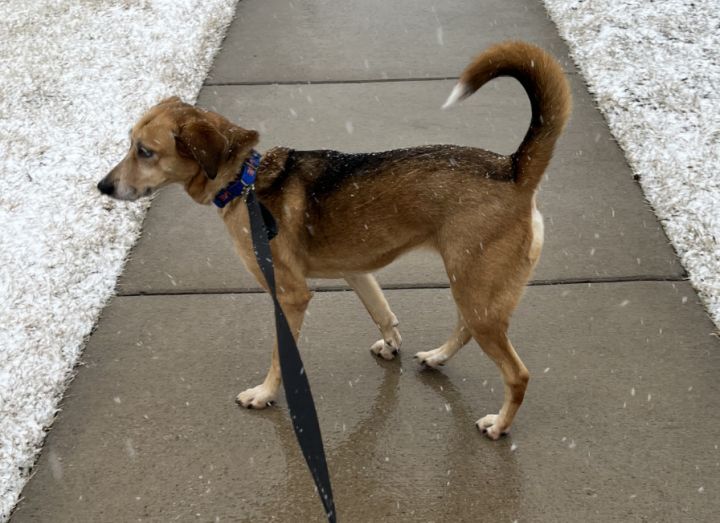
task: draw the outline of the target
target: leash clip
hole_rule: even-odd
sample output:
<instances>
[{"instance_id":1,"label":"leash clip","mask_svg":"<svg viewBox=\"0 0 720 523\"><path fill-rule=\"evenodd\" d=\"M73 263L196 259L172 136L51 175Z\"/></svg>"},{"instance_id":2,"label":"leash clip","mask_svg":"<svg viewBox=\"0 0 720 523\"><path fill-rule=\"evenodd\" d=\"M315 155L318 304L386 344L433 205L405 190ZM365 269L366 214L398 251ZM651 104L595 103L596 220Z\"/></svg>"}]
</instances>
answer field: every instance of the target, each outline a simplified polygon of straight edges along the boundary
<instances>
[{"instance_id":1,"label":"leash clip","mask_svg":"<svg viewBox=\"0 0 720 523\"><path fill-rule=\"evenodd\" d=\"M247 200L249 192L253 191L254 193L255 189L255 185L256 184L252 183L249 185L245 186L241 196L243 202L247 202Z\"/></svg>"}]
</instances>

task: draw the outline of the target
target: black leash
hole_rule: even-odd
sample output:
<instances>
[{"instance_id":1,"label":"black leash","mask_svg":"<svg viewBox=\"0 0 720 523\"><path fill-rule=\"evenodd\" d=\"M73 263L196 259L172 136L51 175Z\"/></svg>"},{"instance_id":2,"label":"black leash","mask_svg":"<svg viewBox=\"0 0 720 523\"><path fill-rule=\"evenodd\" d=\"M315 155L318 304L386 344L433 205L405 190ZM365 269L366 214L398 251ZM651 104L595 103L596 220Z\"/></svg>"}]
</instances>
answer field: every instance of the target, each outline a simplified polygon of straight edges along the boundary
<instances>
[{"instance_id":1,"label":"black leash","mask_svg":"<svg viewBox=\"0 0 720 523\"><path fill-rule=\"evenodd\" d=\"M269 242L276 232L274 219L267 209L256 199L254 188L251 184L246 189L246 203L248 211L255 257L267 283L274 305L278 348L281 373L290 414L297 439L315 483L329 522L333 523L337 521L327 464L317 415L310 387L298 349L284 313L277 298L272 256Z\"/></svg>"}]
</instances>

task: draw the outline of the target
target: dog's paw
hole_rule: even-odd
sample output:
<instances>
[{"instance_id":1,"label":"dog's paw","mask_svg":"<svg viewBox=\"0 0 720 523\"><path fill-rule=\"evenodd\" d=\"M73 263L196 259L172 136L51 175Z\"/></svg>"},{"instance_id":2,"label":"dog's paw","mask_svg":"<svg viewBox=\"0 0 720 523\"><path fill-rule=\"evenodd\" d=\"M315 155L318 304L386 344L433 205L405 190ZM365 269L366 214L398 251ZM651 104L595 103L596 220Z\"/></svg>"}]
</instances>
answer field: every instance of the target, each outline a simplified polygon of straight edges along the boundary
<instances>
[{"instance_id":1,"label":"dog's paw","mask_svg":"<svg viewBox=\"0 0 720 523\"><path fill-rule=\"evenodd\" d=\"M418 362L425 367L433 369L437 369L439 367L444 365L448 358L443 352L441 348L432 350L421 352L416 353L414 357Z\"/></svg>"},{"instance_id":2,"label":"dog's paw","mask_svg":"<svg viewBox=\"0 0 720 523\"><path fill-rule=\"evenodd\" d=\"M502 435L506 435L508 431L504 431L499 428L497 422L499 415L491 414L487 415L476 422L476 425L480 431L488 437L493 440L498 440Z\"/></svg>"},{"instance_id":3,"label":"dog's paw","mask_svg":"<svg viewBox=\"0 0 720 523\"><path fill-rule=\"evenodd\" d=\"M370 350L374 355L379 356L386 360L391 360L395 358L399 351L399 347L395 343L393 340L387 341L383 340L379 340L371 346Z\"/></svg>"},{"instance_id":4,"label":"dog's paw","mask_svg":"<svg viewBox=\"0 0 720 523\"><path fill-rule=\"evenodd\" d=\"M242 406L249 409L263 409L273 404L276 396L277 391L273 391L268 387L264 385L260 385L241 392L236 398L236 402Z\"/></svg>"}]
</instances>

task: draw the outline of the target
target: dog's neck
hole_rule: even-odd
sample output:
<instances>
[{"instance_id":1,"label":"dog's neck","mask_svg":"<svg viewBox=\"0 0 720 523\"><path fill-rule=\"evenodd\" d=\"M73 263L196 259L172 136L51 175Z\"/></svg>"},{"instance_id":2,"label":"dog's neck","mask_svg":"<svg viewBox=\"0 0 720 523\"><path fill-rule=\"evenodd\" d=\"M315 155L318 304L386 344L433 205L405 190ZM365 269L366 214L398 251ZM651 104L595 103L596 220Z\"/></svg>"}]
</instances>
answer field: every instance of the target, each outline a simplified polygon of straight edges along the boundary
<instances>
[{"instance_id":1,"label":"dog's neck","mask_svg":"<svg viewBox=\"0 0 720 523\"><path fill-rule=\"evenodd\" d=\"M197 202L201 204L211 204L217 193L237 178L245 161L253 149L247 149L231 161L226 162L219 171L217 177L213 180L208 179L201 169L189 180L184 185L186 192ZM293 149L282 147L274 147L264 153L259 167L256 183L256 190L260 199L271 198L267 191L288 168L288 159Z\"/></svg>"},{"instance_id":2,"label":"dog's neck","mask_svg":"<svg viewBox=\"0 0 720 523\"><path fill-rule=\"evenodd\" d=\"M222 189L234 181L237 177L242 168L242 165L252 152L252 149L247 149L241 154L233 155L233 158L223 164L219 170L217 176L213 179L209 179L200 167L195 175L185 182L184 187L186 191L195 202L205 205L211 204L216 194Z\"/></svg>"}]
</instances>

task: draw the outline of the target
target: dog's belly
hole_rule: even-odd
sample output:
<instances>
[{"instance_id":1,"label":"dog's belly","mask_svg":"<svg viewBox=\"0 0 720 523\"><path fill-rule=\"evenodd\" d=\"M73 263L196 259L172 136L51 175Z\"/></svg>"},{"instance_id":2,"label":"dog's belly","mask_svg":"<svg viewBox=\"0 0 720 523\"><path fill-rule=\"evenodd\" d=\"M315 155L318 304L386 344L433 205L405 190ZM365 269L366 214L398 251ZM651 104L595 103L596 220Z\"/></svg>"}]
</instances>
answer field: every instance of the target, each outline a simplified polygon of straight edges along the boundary
<instances>
[{"instance_id":1,"label":"dog's belly","mask_svg":"<svg viewBox=\"0 0 720 523\"><path fill-rule=\"evenodd\" d=\"M376 245L365 245L361 243L353 245L342 245L335 248L312 253L308 260L308 276L316 278L340 278L347 274L374 272L386 266L405 253L421 245L419 241L404 243L400 245L385 245L380 248Z\"/></svg>"}]
</instances>

